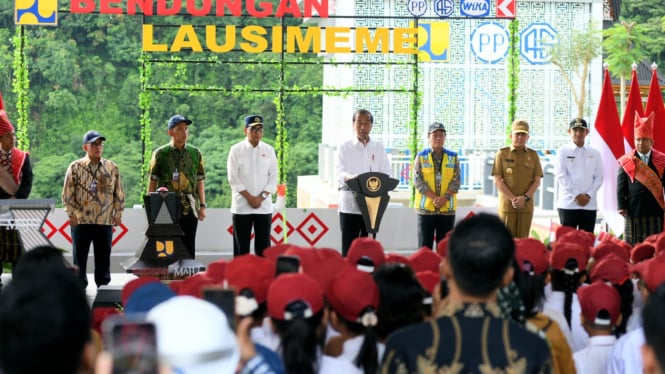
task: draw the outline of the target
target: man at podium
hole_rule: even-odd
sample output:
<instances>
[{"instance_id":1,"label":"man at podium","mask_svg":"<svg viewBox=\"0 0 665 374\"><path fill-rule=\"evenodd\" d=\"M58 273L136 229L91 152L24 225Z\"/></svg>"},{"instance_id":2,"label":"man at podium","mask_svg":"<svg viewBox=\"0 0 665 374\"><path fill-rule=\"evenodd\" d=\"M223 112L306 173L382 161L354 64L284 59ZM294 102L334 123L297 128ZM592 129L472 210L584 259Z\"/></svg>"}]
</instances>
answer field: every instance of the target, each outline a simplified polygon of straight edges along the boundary
<instances>
[{"instance_id":1,"label":"man at podium","mask_svg":"<svg viewBox=\"0 0 665 374\"><path fill-rule=\"evenodd\" d=\"M9 119L3 103L2 96L0 94L0 199L27 199L31 191L33 176L31 165L29 159L29 154L15 147L16 136L14 128ZM10 262L15 263L21 252L21 245L17 230L12 228L0 227L0 274L3 262Z\"/></svg>"},{"instance_id":2,"label":"man at podium","mask_svg":"<svg viewBox=\"0 0 665 374\"><path fill-rule=\"evenodd\" d=\"M340 145L337 152L336 167L337 181L340 198L339 202L340 224L342 235L342 255L346 256L351 243L355 238L368 235L368 231L365 225L359 208L352 191L346 186L346 181L366 172L378 172L391 175L391 167L383 144L375 140L369 139L373 124L373 116L371 112L365 109L359 109L352 115L354 136Z\"/></svg>"}]
</instances>

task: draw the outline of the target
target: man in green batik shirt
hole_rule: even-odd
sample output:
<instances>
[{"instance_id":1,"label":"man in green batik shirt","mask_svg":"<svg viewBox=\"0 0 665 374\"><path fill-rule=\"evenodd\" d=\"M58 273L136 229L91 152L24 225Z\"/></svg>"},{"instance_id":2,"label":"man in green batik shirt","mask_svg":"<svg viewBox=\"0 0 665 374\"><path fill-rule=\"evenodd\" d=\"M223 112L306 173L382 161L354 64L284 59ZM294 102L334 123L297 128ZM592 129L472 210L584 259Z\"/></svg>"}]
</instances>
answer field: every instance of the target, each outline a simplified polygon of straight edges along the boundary
<instances>
[{"instance_id":1,"label":"man in green batik shirt","mask_svg":"<svg viewBox=\"0 0 665 374\"><path fill-rule=\"evenodd\" d=\"M154 192L160 187L164 187L178 196L183 206L179 220L179 224L184 233L183 241L192 259L195 259L195 240L198 221L204 221L206 214L206 203L204 185L205 173L203 159L199 149L188 144L189 125L193 122L181 115L175 115L168 121L168 133L171 138L171 142L156 149L153 153L150 166L150 180L147 192Z\"/></svg>"}]
</instances>

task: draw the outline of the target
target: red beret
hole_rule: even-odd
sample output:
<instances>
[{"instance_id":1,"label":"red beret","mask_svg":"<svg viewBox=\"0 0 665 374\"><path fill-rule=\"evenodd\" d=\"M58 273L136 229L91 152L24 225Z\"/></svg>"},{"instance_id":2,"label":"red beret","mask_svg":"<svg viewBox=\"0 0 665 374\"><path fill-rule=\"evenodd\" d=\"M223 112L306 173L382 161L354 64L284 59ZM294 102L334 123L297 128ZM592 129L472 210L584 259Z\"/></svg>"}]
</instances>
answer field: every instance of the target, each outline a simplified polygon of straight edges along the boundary
<instances>
[{"instance_id":1,"label":"red beret","mask_svg":"<svg viewBox=\"0 0 665 374\"><path fill-rule=\"evenodd\" d=\"M590 323L609 327L615 325L620 315L621 300L618 291L613 287L602 282L595 282L587 286L579 287L577 293L582 313L586 320ZM598 315L601 310L606 310L609 314L609 319L599 317Z\"/></svg>"},{"instance_id":2,"label":"red beret","mask_svg":"<svg viewBox=\"0 0 665 374\"><path fill-rule=\"evenodd\" d=\"M358 269L369 272L373 272L385 262L385 255L383 245L378 241L368 237L358 237L351 244L346 258L347 262L357 267ZM373 267L360 264L357 263L363 258L368 259L373 263Z\"/></svg>"},{"instance_id":3,"label":"red beret","mask_svg":"<svg viewBox=\"0 0 665 374\"><path fill-rule=\"evenodd\" d=\"M252 291L258 304L265 302L268 288L274 278L276 269L274 262L266 258L250 254L237 256L226 265L226 278L229 287L235 288L237 294L244 289L248 289Z\"/></svg>"},{"instance_id":4,"label":"red beret","mask_svg":"<svg viewBox=\"0 0 665 374\"><path fill-rule=\"evenodd\" d=\"M550 258L550 253L542 242L533 238L521 238L515 240L516 248L515 257L522 271L530 273L532 275L540 275L547 272ZM530 266L525 267L525 262L530 263Z\"/></svg>"},{"instance_id":5,"label":"red beret","mask_svg":"<svg viewBox=\"0 0 665 374\"><path fill-rule=\"evenodd\" d=\"M635 264L648 259L652 258L655 254L655 248L653 244L647 243L645 242L635 245L631 251L630 259L631 263Z\"/></svg>"},{"instance_id":6,"label":"red beret","mask_svg":"<svg viewBox=\"0 0 665 374\"><path fill-rule=\"evenodd\" d=\"M301 274L290 273L281 275L274 280L268 289L267 302L268 315L272 318L279 320L291 320L297 317L297 313L301 312L303 317L308 318L319 312L323 308L324 302L324 295L319 283L307 275ZM288 307L290 304L298 301L302 302L306 308L303 310L294 310Z\"/></svg>"},{"instance_id":7,"label":"red beret","mask_svg":"<svg viewBox=\"0 0 665 374\"><path fill-rule=\"evenodd\" d=\"M349 267L338 273L330 284L326 294L331 307L334 311L347 321L360 323L364 314L371 307L371 311L375 311L378 309L380 296L379 289L371 275L367 272L363 272L351 267Z\"/></svg>"},{"instance_id":8,"label":"red beret","mask_svg":"<svg viewBox=\"0 0 665 374\"><path fill-rule=\"evenodd\" d=\"M626 251L621 245L614 241L607 240L601 242L592 249L592 255L595 260L598 261L602 259L611 254L616 256L628 263L630 255Z\"/></svg>"},{"instance_id":9,"label":"red beret","mask_svg":"<svg viewBox=\"0 0 665 374\"><path fill-rule=\"evenodd\" d=\"M421 247L420 249L409 256L409 263L412 268L414 272L429 271L439 273L439 267L441 262L441 258L438 254L433 251L428 247Z\"/></svg>"},{"instance_id":10,"label":"red beret","mask_svg":"<svg viewBox=\"0 0 665 374\"><path fill-rule=\"evenodd\" d=\"M160 282L160 280L156 278L152 277L138 277L140 278L133 279L125 284L121 292L121 301L123 305L126 305L127 301L134 291L143 285L150 283L156 282Z\"/></svg>"},{"instance_id":11,"label":"red beret","mask_svg":"<svg viewBox=\"0 0 665 374\"><path fill-rule=\"evenodd\" d=\"M625 281L630 279L629 265L625 260L613 254L609 254L596 263L591 271L590 277L592 282L598 281L609 282L614 285L622 285Z\"/></svg>"},{"instance_id":12,"label":"red beret","mask_svg":"<svg viewBox=\"0 0 665 374\"><path fill-rule=\"evenodd\" d=\"M570 259L575 259L577 262L577 268L578 272L586 271L587 260L587 256L582 246L576 243L565 241L561 242L557 241L550 257L550 264L553 269L558 270L564 270L566 262Z\"/></svg>"}]
</instances>

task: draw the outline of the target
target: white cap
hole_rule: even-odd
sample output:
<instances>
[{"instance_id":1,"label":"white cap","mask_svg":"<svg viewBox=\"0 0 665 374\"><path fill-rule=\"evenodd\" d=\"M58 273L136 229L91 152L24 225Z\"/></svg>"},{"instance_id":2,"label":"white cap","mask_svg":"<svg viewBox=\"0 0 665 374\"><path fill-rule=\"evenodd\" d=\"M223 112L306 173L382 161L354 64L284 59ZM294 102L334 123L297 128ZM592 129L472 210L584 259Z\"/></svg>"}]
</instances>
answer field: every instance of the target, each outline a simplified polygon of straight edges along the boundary
<instances>
[{"instance_id":1,"label":"white cap","mask_svg":"<svg viewBox=\"0 0 665 374\"><path fill-rule=\"evenodd\" d=\"M147 319L155 324L156 328L158 353L161 361L180 373L189 374L231 374L235 373L240 354L236 338L227 321L225 314L216 306L206 301L189 296L176 296L154 307L147 315Z\"/></svg>"}]
</instances>

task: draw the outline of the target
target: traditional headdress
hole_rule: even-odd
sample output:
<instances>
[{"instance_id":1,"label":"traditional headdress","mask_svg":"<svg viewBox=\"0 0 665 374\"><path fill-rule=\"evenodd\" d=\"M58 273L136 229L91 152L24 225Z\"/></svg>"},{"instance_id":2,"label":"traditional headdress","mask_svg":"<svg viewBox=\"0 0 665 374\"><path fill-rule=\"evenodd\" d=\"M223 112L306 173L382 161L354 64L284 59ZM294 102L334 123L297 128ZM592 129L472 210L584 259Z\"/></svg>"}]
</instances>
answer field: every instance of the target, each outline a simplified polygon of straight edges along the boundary
<instances>
[{"instance_id":1,"label":"traditional headdress","mask_svg":"<svg viewBox=\"0 0 665 374\"><path fill-rule=\"evenodd\" d=\"M634 130L634 135L636 139L639 138L654 139L653 134L654 112L653 112L647 117L641 117L636 111L635 115Z\"/></svg>"},{"instance_id":2,"label":"traditional headdress","mask_svg":"<svg viewBox=\"0 0 665 374\"><path fill-rule=\"evenodd\" d=\"M4 105L1 93L0 96L0 136L2 136L7 133L10 132L14 132L15 130L8 117L6 112L4 108Z\"/></svg>"}]
</instances>

